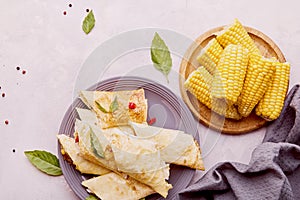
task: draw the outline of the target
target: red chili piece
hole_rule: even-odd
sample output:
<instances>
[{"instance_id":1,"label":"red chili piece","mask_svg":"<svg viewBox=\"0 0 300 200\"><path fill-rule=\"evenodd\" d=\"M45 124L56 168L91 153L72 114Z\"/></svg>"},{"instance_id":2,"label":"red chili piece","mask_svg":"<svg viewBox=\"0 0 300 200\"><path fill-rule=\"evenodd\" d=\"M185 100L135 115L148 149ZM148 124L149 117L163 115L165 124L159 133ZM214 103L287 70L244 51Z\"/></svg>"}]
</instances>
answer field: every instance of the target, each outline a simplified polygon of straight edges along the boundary
<instances>
[{"instance_id":1,"label":"red chili piece","mask_svg":"<svg viewBox=\"0 0 300 200\"><path fill-rule=\"evenodd\" d=\"M5 97L5 93L2 93L2 97Z\"/></svg>"},{"instance_id":2,"label":"red chili piece","mask_svg":"<svg viewBox=\"0 0 300 200\"><path fill-rule=\"evenodd\" d=\"M5 124L8 125L9 123L9 121L7 120L5 120Z\"/></svg>"},{"instance_id":3,"label":"red chili piece","mask_svg":"<svg viewBox=\"0 0 300 200\"><path fill-rule=\"evenodd\" d=\"M75 138L75 143L78 143L79 141L79 137L77 135Z\"/></svg>"},{"instance_id":4,"label":"red chili piece","mask_svg":"<svg viewBox=\"0 0 300 200\"><path fill-rule=\"evenodd\" d=\"M152 118L148 121L148 125L152 125L156 122L156 118L154 118L156 117Z\"/></svg>"},{"instance_id":5,"label":"red chili piece","mask_svg":"<svg viewBox=\"0 0 300 200\"><path fill-rule=\"evenodd\" d=\"M129 106L128 104L129 109L135 109L136 108L136 104L132 102L129 102Z\"/></svg>"},{"instance_id":6,"label":"red chili piece","mask_svg":"<svg viewBox=\"0 0 300 200\"><path fill-rule=\"evenodd\" d=\"M66 15L68 13L65 11L64 10L63 15Z\"/></svg>"},{"instance_id":7,"label":"red chili piece","mask_svg":"<svg viewBox=\"0 0 300 200\"><path fill-rule=\"evenodd\" d=\"M26 70L24 70L23 69L22 74L26 74Z\"/></svg>"}]
</instances>

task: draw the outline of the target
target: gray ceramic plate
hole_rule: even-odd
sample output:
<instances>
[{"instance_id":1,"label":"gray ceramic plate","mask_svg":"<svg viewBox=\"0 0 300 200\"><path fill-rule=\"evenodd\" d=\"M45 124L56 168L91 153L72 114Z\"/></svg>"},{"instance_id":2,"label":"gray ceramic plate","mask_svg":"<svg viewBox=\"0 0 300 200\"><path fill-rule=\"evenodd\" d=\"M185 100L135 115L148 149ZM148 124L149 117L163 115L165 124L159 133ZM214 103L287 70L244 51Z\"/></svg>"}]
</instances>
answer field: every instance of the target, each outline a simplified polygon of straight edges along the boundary
<instances>
[{"instance_id":1,"label":"gray ceramic plate","mask_svg":"<svg viewBox=\"0 0 300 200\"><path fill-rule=\"evenodd\" d=\"M147 79L136 77L115 77L98 83L87 89L90 90L103 90L107 91L122 90L131 90L141 88L145 89L145 95L148 100L148 118L156 117L156 121L153 126L175 129L184 131L192 135L199 143L199 138L197 132L197 124L189 110L180 98L179 98L167 88L159 84ZM64 160L60 151L60 144L58 144L58 154L61 167L66 181L79 198L84 200L89 194L81 184L82 181L92 176L87 175L83 175L79 172L71 165ZM177 192L187 187L191 180L195 172L195 170L179 166L171 165L169 182L174 186L169 192L167 199L173 199ZM69 108L66 113L61 124L59 132L61 134L65 134L69 136L73 136L75 119L78 118L75 108L76 107L86 108L84 104L77 98ZM163 199L160 195L155 194L145 198L148 200Z\"/></svg>"}]
</instances>

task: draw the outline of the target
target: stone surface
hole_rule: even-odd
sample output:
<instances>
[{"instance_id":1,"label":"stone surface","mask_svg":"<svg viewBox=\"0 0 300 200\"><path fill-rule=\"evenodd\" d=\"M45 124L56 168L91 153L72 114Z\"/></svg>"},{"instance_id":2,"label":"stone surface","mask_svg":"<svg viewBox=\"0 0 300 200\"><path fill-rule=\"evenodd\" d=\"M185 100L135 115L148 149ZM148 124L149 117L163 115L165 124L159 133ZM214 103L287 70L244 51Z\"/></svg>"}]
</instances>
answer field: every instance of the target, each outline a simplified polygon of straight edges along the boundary
<instances>
[{"instance_id":1,"label":"stone surface","mask_svg":"<svg viewBox=\"0 0 300 200\"><path fill-rule=\"evenodd\" d=\"M77 78L83 64L88 57L100 44L116 35L126 31L142 28L155 27L175 31L193 39L209 29L229 23L235 18L239 18L242 23L257 29L263 32L275 41L291 64L291 71L290 88L300 80L300 59L299 55L300 45L300 23L298 19L299 1L280 2L255 0L251 1L226 1L222 0L200 1L170 1L139 1L135 0L123 1L119 0L107 1L58 1L54 2L49 0L41 1L33 0L23 1L11 0L2 2L0 8L0 79L1 93L5 92L5 97L0 97L0 131L1 139L0 164L0 199L57 199L72 200L77 198L68 186L63 177L52 177L45 175L33 167L23 154L24 150L42 149L57 154L57 143L56 136L61 121L66 110L73 100L73 92ZM244 163L248 163L253 149L262 141L265 132L264 128L245 135L237 136L221 135L199 125L200 136L203 149L204 161L207 169L221 161L238 161ZM116 75L125 74L142 66L151 64L149 50L143 52L135 52L116 60L103 75L107 77L111 77ZM87 36L81 29L81 24L87 9L92 9L95 15L96 23L94 30ZM174 66L171 75L174 86L174 92L179 94L176 84L180 58L176 57L173 61ZM150 77L164 83L164 78L154 70ZM201 176L204 172L199 172L194 180ZM9 124L5 126L5 120L9 120ZM22 74L22 70L26 70L26 74ZM62 15L65 10L67 15ZM17 70L18 65L21 69Z\"/></svg>"}]
</instances>

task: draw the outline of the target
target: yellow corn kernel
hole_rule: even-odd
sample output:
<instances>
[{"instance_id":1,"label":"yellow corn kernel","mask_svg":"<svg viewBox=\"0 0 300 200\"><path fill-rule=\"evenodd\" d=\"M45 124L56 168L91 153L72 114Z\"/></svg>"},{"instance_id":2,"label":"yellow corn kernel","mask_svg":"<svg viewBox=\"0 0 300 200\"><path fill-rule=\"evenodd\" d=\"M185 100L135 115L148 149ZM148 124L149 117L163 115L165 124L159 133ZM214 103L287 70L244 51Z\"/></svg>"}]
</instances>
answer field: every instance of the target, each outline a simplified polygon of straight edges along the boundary
<instances>
[{"instance_id":1,"label":"yellow corn kernel","mask_svg":"<svg viewBox=\"0 0 300 200\"><path fill-rule=\"evenodd\" d=\"M241 117L238 113L236 107L227 105L225 101L217 99L212 100L211 93L211 89L213 78L213 76L202 66L199 67L199 68L190 74L188 78L185 82L184 85L187 90L196 97L199 101L210 109L219 114L228 118L236 119L237 120L241 118Z\"/></svg>"},{"instance_id":2,"label":"yellow corn kernel","mask_svg":"<svg viewBox=\"0 0 300 200\"><path fill-rule=\"evenodd\" d=\"M289 81L290 69L290 64L286 63L274 62L275 68L275 72L273 78L272 83L268 88L266 92L256 108L256 114L260 116L269 121L277 119L280 115L281 111L283 107Z\"/></svg>"},{"instance_id":3,"label":"yellow corn kernel","mask_svg":"<svg viewBox=\"0 0 300 200\"><path fill-rule=\"evenodd\" d=\"M200 53L197 58L198 62L203 66L212 74L214 74L215 69L218 62L223 51L223 49L222 47L215 38L212 38L208 43L200 52Z\"/></svg>"},{"instance_id":4,"label":"yellow corn kernel","mask_svg":"<svg viewBox=\"0 0 300 200\"><path fill-rule=\"evenodd\" d=\"M243 87L244 80L246 73L248 62L248 50L241 45L237 45L229 44L224 50L221 56L214 76L212 88L212 97L226 100L229 105L235 104L237 101Z\"/></svg>"},{"instance_id":5,"label":"yellow corn kernel","mask_svg":"<svg viewBox=\"0 0 300 200\"><path fill-rule=\"evenodd\" d=\"M250 53L255 53L260 54L260 52L258 48L243 26L236 18L233 24L226 27L219 33L218 33L216 38L221 45L225 48L227 45L232 44L240 44L244 47L248 49Z\"/></svg>"},{"instance_id":6,"label":"yellow corn kernel","mask_svg":"<svg viewBox=\"0 0 300 200\"><path fill-rule=\"evenodd\" d=\"M243 117L247 117L251 113L253 109L262 98L266 91L268 87L272 82L272 78L274 73L275 67L273 64L274 60L265 58L263 56L256 54L250 54L248 67L242 91L240 96L238 100L238 111Z\"/></svg>"}]
</instances>

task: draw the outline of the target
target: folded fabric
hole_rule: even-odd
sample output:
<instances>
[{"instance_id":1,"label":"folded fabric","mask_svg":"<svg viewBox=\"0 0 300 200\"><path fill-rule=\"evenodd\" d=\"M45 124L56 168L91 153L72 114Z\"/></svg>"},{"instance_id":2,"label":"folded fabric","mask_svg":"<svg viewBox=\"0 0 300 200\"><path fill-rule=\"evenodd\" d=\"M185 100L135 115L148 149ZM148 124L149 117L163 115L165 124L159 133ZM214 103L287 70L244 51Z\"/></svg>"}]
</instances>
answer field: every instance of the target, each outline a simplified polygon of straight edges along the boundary
<instances>
[{"instance_id":1,"label":"folded fabric","mask_svg":"<svg viewBox=\"0 0 300 200\"><path fill-rule=\"evenodd\" d=\"M262 143L253 151L251 159L248 165L235 162L225 162L217 164L212 168L200 179L194 184L179 192L176 198L181 200L204 199L264 199L300 199L300 193L299 189L300 183L300 105L300 86L296 84L289 93L287 98L281 115L278 119L268 126L265 137Z\"/></svg>"}]
</instances>

